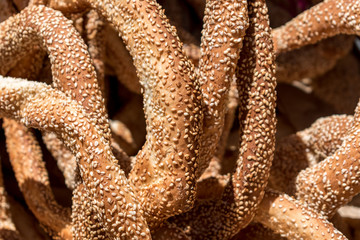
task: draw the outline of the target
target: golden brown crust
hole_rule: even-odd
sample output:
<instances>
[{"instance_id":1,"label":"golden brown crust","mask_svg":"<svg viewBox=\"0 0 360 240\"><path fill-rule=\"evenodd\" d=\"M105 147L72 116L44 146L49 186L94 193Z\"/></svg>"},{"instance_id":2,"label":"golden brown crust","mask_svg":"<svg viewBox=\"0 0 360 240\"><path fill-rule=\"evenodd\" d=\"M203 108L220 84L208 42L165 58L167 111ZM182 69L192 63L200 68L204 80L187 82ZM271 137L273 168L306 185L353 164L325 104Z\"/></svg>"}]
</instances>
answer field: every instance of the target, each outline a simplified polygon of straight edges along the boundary
<instances>
[{"instance_id":1,"label":"golden brown crust","mask_svg":"<svg viewBox=\"0 0 360 240\"><path fill-rule=\"evenodd\" d=\"M235 72L236 64L239 58L239 54L242 47L242 44L248 24L247 5L246 1L241 1L237 2L231 1L207 1L205 12L201 43L201 56L199 64L200 81L203 100L204 119L199 161L199 168L196 176L200 177L202 173L207 167L216 150L216 147L220 139L224 125L227 97Z\"/></svg>"},{"instance_id":2,"label":"golden brown crust","mask_svg":"<svg viewBox=\"0 0 360 240\"><path fill-rule=\"evenodd\" d=\"M103 222L106 231L107 237L138 237L138 239L150 239L150 233L146 223L142 216L143 212L139 205L137 197L134 193L133 187L126 178L124 173L115 163L116 161L110 150L110 147L100 131L88 117L84 109L77 103L71 100L62 93L44 84L15 79L0 78L0 112L2 116L11 117L20 121L29 127L33 127L48 131L54 131L63 140L66 145L76 156L85 190L86 197L92 199L91 206L96 214L97 219ZM125 222L129 223L129 227L124 227ZM128 214L131 218L127 218Z\"/></svg>"},{"instance_id":3,"label":"golden brown crust","mask_svg":"<svg viewBox=\"0 0 360 240\"><path fill-rule=\"evenodd\" d=\"M42 63L45 53L39 46L33 46L28 49L29 53L17 63L15 67L14 67L8 71L2 71L1 74L14 77L22 77L30 79L35 79L37 76L42 66ZM13 2L10 0L5 0L0 2L0 22L3 22L11 16L16 14L18 10L20 10L26 7L27 1L23 1ZM21 6L17 5L21 3ZM16 4L16 9L15 7Z\"/></svg>"},{"instance_id":4,"label":"golden brown crust","mask_svg":"<svg viewBox=\"0 0 360 240\"><path fill-rule=\"evenodd\" d=\"M200 43L188 30L194 29L193 15L191 14L190 7L184 0L157 0L158 4L162 6L165 11L167 17L170 21L170 24L176 27L178 36L183 43Z\"/></svg>"},{"instance_id":5,"label":"golden brown crust","mask_svg":"<svg viewBox=\"0 0 360 240\"><path fill-rule=\"evenodd\" d=\"M333 68L339 60L350 51L353 45L354 37L341 35L332 37L331 38L322 40L317 43L297 49L279 54L276 58L276 78L278 82L284 82L288 83L305 78L311 78L320 76ZM200 49L197 45L184 43L184 49L185 53L195 66L198 66L200 58Z\"/></svg>"},{"instance_id":6,"label":"golden brown crust","mask_svg":"<svg viewBox=\"0 0 360 240\"><path fill-rule=\"evenodd\" d=\"M324 238L323 233L342 238L319 214L327 214L328 208L321 201L335 206L359 189L356 185L359 173L355 160L341 169L351 173L334 173L325 167L316 170L336 174L349 175L353 183L338 181L340 192L344 189L348 192L338 200L329 194L323 197L322 182L308 178L316 183L316 187L306 185L304 189L317 195L315 210L305 206L301 195L296 201L284 195L265 191L275 147L275 102L274 55L265 0L209 0L206 12L200 68L195 69L187 57L176 32L155 0L30 0L30 2L49 2L68 14L92 9L110 22L123 38L125 43L117 57L133 78L137 69L138 78L127 79L136 92L142 83L147 130L146 143L137 155L131 159L111 137L104 105L95 71L103 74L101 31L104 27L96 14L75 13L86 17L76 22L81 33L77 35L69 23L58 21L64 17L45 7L29 8L0 26L0 70L13 76L23 76L27 73L34 45L48 49L55 79L53 87L0 77L0 116L11 116L31 127L53 131L51 140L45 140L58 157L58 163L62 166L67 183L73 188L72 225L75 239L235 239L239 230L254 222L254 215L260 206L260 214L255 218L289 238ZM273 177L284 191L294 182L299 170L310 165L310 169L323 159L336 153L343 140L337 133L345 135L351 121L341 122L340 130L331 122L319 122L318 126L298 133L282 148L291 172L284 174L282 166L278 167ZM112 128L132 146L125 150L134 156L145 140L145 133L139 131L141 140L137 142L138 133L121 120L126 126L117 123ZM239 139L239 157L235 154L236 144L232 141L228 153L233 160L231 165L221 161L237 106L239 110L240 139L233 130L231 139ZM118 114L136 124L145 121L136 114L142 112L142 106L135 109L134 105L117 101L122 112ZM26 128L22 128L24 134L20 138L23 143L19 149L12 147L12 152L22 155L21 148L31 145L34 150L22 154L39 159L39 150L23 138L33 137ZM260 239L281 238L258 224L248 231L259 234L244 236ZM314 74L319 69L305 58L297 58L305 65L296 65L294 75L306 74L298 71L302 66ZM243 39L234 37L245 33L245 29L223 28L242 18L243 22L235 26L248 27L248 17L240 14L250 12L250 25ZM237 74L239 98L229 99L230 82L234 79ZM7 126L8 142L15 142L18 123ZM350 140L350 157L357 157L357 131ZM171 0L165 0L176 12L175 17L182 20L181 8L172 5ZM27 172L22 167L32 164L30 157L23 166L14 166L16 172ZM36 177L44 182L46 173L42 165ZM32 184L38 197L42 197L42 188ZM291 206L286 212L277 202L285 202ZM125 60L126 47L131 54L133 62ZM119 107L111 105L111 116L116 115ZM96 70L90 66L93 62L91 58L99 60ZM90 57L85 43L94 47ZM336 56L330 51L329 63L333 63ZM111 48L107 55L117 52L118 45ZM233 73L239 57L238 74ZM125 111L124 104L131 105L130 111ZM79 59L75 55L77 46L80 50ZM297 153L298 149L305 150L307 154ZM220 176L234 170L233 175ZM293 156L299 158L296 162L290 161ZM119 44L117 33L113 30L113 34ZM29 72L35 75L37 66ZM290 220L289 215L301 220ZM18 173L19 182L25 182ZM34 61L40 63L40 56ZM331 135L321 135L329 131ZM93 90L85 92L87 87ZM320 233L313 233L314 228ZM275 220L280 219L277 226Z\"/></svg>"},{"instance_id":7,"label":"golden brown crust","mask_svg":"<svg viewBox=\"0 0 360 240\"><path fill-rule=\"evenodd\" d=\"M312 166L319 162L323 160L327 157L335 153L342 144L344 139L347 135L350 129L354 122L353 116L345 115L333 115L329 117L319 118L311 127L297 133L297 134L303 141L307 145L308 149L306 151L309 161L309 166Z\"/></svg>"},{"instance_id":8,"label":"golden brown crust","mask_svg":"<svg viewBox=\"0 0 360 240\"><path fill-rule=\"evenodd\" d=\"M16 66L9 70L6 74L7 76L16 77L14 78L20 77L18 78L24 77L31 80L36 79L41 70L44 57L46 53L41 49L37 46L33 46L35 47L33 49L29 51L29 55L26 56L17 62Z\"/></svg>"},{"instance_id":9,"label":"golden brown crust","mask_svg":"<svg viewBox=\"0 0 360 240\"><path fill-rule=\"evenodd\" d=\"M7 149L12 166L20 189L24 196L28 206L41 224L46 228L51 235L59 237L63 239L72 239L71 223L70 214L70 209L67 209L57 204L51 189L44 162L43 163L41 151L34 136L31 131L21 124L9 119L4 119L4 126L7 145ZM32 79L36 78L42 66L42 62L45 52L37 46L34 46L34 50L18 62L16 66L11 70L7 74L13 77L24 77ZM22 144L19 149L19 142Z\"/></svg>"},{"instance_id":10,"label":"golden brown crust","mask_svg":"<svg viewBox=\"0 0 360 240\"><path fill-rule=\"evenodd\" d=\"M215 199L197 202L192 210L171 220L184 230L186 234L195 239L227 239L232 237L251 221L262 198L267 181L273 155L275 140L275 89L276 81L274 77L274 68L270 30L268 26L267 9L264 1L249 2L248 8L250 24L244 41L244 45L238 65L241 72L239 80L245 86L238 91L246 95L241 98L239 106L243 121L241 122L243 130L241 138L241 149L235 172L228 183L220 200Z\"/></svg>"},{"instance_id":11,"label":"golden brown crust","mask_svg":"<svg viewBox=\"0 0 360 240\"><path fill-rule=\"evenodd\" d=\"M359 126L360 103L358 103L355 113L352 125L344 138L340 147L331 155L321 162L300 172L296 179L296 184L293 190L297 198L307 203L312 208L327 217L331 217L339 207L349 202L356 194L360 192L360 186L358 180L360 176L359 163L360 154L358 150L358 147L360 143L359 134L360 129Z\"/></svg>"},{"instance_id":12,"label":"golden brown crust","mask_svg":"<svg viewBox=\"0 0 360 240\"><path fill-rule=\"evenodd\" d=\"M267 191L260 205L257 213L255 217L255 221L259 222L276 232L289 239L304 239L308 240L317 239L347 239L344 235L335 228L331 223L326 220L326 218L312 210L311 208L285 194L283 194Z\"/></svg>"},{"instance_id":13,"label":"golden brown crust","mask_svg":"<svg viewBox=\"0 0 360 240\"><path fill-rule=\"evenodd\" d=\"M67 19L57 12L51 9L42 7L30 7L12 19L10 19L2 25L5 30L5 35L10 34L18 35L19 39L16 43L4 41L2 47L10 56L17 55L16 59L24 53L13 51L9 51L6 47L10 45L21 49L28 44L36 44L36 42L29 43L33 37L32 34L38 35L43 41L51 59L54 86L60 89L72 98L80 102L85 108L90 115L91 119L97 123L104 133L106 138L109 138L109 131L107 115L103 106L102 96L97 83L96 74L90 60L90 56L87 52L87 47ZM69 151L65 148L61 142L52 136L44 137L45 141L52 141L47 144L60 165L64 166L63 168L66 180L70 188L75 188L76 168L75 159ZM19 31L11 29L13 25L19 24L21 22ZM29 29L35 32L21 32L21 27ZM63 68L63 62L68 62L66 70L59 70ZM64 41L68 35L71 35L73 39ZM51 34L51 30L58 32L57 35ZM89 34L92 29L87 29Z\"/></svg>"},{"instance_id":14,"label":"golden brown crust","mask_svg":"<svg viewBox=\"0 0 360 240\"><path fill-rule=\"evenodd\" d=\"M28 206L39 221L42 224L49 229L51 234L59 236L64 239L72 239L70 212L70 209L67 209L57 204L51 189L50 184L44 163L42 159L42 153L34 135L26 127L19 124L15 121L10 119L4 119L4 126L6 137L7 149L12 166L15 173L18 184L24 196ZM19 147L19 143L21 143L21 147Z\"/></svg>"},{"instance_id":15,"label":"golden brown crust","mask_svg":"<svg viewBox=\"0 0 360 240\"><path fill-rule=\"evenodd\" d=\"M206 179L210 177L215 177L219 175L220 174L221 166L221 160L214 156L211 160L208 167L205 170L200 177L199 179L198 177L198 182L204 179Z\"/></svg>"},{"instance_id":16,"label":"golden brown crust","mask_svg":"<svg viewBox=\"0 0 360 240\"><path fill-rule=\"evenodd\" d=\"M287 23L283 26L278 28L273 31L274 45L276 56L281 52L288 51L303 46L314 43L322 39L330 37L341 33L344 34L352 34L359 35L360 31L359 13L360 11L360 2L351 0L325 0L300 14Z\"/></svg>"},{"instance_id":17,"label":"golden brown crust","mask_svg":"<svg viewBox=\"0 0 360 240\"><path fill-rule=\"evenodd\" d=\"M131 170L134 164L134 159L133 157L129 157L124 151L116 142L116 141L112 139L111 146L112 151L116 159L118 164L120 167L124 172L127 177Z\"/></svg>"},{"instance_id":18,"label":"golden brown crust","mask_svg":"<svg viewBox=\"0 0 360 240\"><path fill-rule=\"evenodd\" d=\"M102 41L102 32L101 28L103 24L97 13L94 11L90 11L86 14L85 33L85 40L88 44L89 56L86 56L85 62L89 61L91 55L91 63L94 64L96 75L86 83L93 85L95 79L97 80L99 87L96 83L93 88L100 88L104 94L104 64L103 66L104 51ZM70 189L74 189L78 180L78 169L75 158L73 155L53 133L43 133L43 139L48 149L56 160L59 168L63 172L66 184ZM82 99L79 98L78 87L82 89L81 80L75 84L75 88L69 91L70 96L75 97L86 106L86 102ZM70 70L67 75L76 75L76 69L70 67ZM98 91L95 91L95 95L97 94L98 102L102 98ZM81 68L80 75L85 75L89 73ZM60 87L64 86L67 83L59 82ZM78 41L79 48L81 48L82 41ZM85 93L84 98L86 98L87 94L94 94L93 92L89 93Z\"/></svg>"},{"instance_id":19,"label":"golden brown crust","mask_svg":"<svg viewBox=\"0 0 360 240\"><path fill-rule=\"evenodd\" d=\"M97 123L104 133L106 138L110 139L110 132L106 113L102 103L101 93L98 86L96 78L96 74L92 65L90 59L86 46L70 23L61 13L43 6L27 7L19 14L11 18L0 24L0 72L4 73L9 69L15 65L17 61L23 57L28 51L29 46L43 45L48 52L52 66L52 70L54 86L64 92L83 105L93 120ZM63 68L64 63L67 63L67 69ZM68 36L72 36L72 38L65 40ZM59 45L63 46L60 49Z\"/></svg>"},{"instance_id":20,"label":"golden brown crust","mask_svg":"<svg viewBox=\"0 0 360 240\"><path fill-rule=\"evenodd\" d=\"M249 13L250 25L245 38L243 50L240 55L238 66L237 79L239 95L240 146L236 169L233 175L231 184L235 198L239 208L238 219L242 226L241 228L247 225L251 220L262 198L267 183L274 154L275 146L276 116L275 117L276 98L275 62L271 34L265 1L256 1L249 5Z\"/></svg>"},{"instance_id":21,"label":"golden brown crust","mask_svg":"<svg viewBox=\"0 0 360 240\"><path fill-rule=\"evenodd\" d=\"M319 119L308 128L286 137L280 140L277 145L269 179L269 183L272 188L280 191L287 192L293 188L296 178L300 171L312 166L323 160L327 157L332 155L341 145L353 121L353 117L345 115L335 115Z\"/></svg>"},{"instance_id":22,"label":"golden brown crust","mask_svg":"<svg viewBox=\"0 0 360 240\"><path fill-rule=\"evenodd\" d=\"M100 240L102 239L106 239L106 230L103 223L96 218L96 213L92 207L91 200L87 198L86 191L82 182L75 187L77 188L73 191L73 195L72 202L73 200L72 210L72 214L74 234L73 233L74 240L89 240L96 239Z\"/></svg>"},{"instance_id":23,"label":"golden brown crust","mask_svg":"<svg viewBox=\"0 0 360 240\"><path fill-rule=\"evenodd\" d=\"M91 7L95 8L114 25L115 29L119 32L132 56L141 83L144 89L144 108L147 126L147 140L141 151L136 155L136 162L129 176L130 181L136 186L145 216L150 226L158 224L165 218L182 212L191 208L195 195L195 173L198 154L198 145L202 114L201 110L199 86L195 78L193 66L189 60L183 54L181 45L174 29L169 23L160 6L153 0L126 3L122 1L117 2L110 0L101 1L89 0Z\"/></svg>"},{"instance_id":24,"label":"golden brown crust","mask_svg":"<svg viewBox=\"0 0 360 240\"><path fill-rule=\"evenodd\" d=\"M46 5L48 2L48 0L26 0L23 2L29 2L22 7L25 8L26 6L37 5Z\"/></svg>"}]
</instances>

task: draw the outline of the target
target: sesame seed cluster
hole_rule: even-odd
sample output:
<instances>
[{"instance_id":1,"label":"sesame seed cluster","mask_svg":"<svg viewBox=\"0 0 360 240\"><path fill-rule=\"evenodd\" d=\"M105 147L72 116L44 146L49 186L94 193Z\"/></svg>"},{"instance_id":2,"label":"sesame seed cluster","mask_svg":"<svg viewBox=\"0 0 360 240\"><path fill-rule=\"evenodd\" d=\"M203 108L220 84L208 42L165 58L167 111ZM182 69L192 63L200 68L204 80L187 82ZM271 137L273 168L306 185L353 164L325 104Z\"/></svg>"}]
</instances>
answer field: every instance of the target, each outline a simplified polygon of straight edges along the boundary
<instances>
[{"instance_id":1,"label":"sesame seed cluster","mask_svg":"<svg viewBox=\"0 0 360 240\"><path fill-rule=\"evenodd\" d=\"M87 239L91 240L110 239L194 239L357 239L360 235L360 215L349 217L340 210L360 193L360 105L358 92L347 87L348 95L355 96L355 103L347 99L341 104L324 94L315 83L317 78L336 70L341 59L350 54L355 35L360 35L360 0L289 1L301 12L293 18L294 9L282 8L277 0L50 0L0 0L0 114L3 130L0 137L0 190L0 239ZM351 106L351 115L334 115L314 119L311 126L299 127L302 117L291 101L298 103L298 95L286 93L290 103L284 102L282 87L283 83L291 83L305 93L312 92L335 109ZM336 84L325 88L335 93ZM354 212L360 212L360 204L356 203ZM314 80L314 87L306 84L310 79ZM359 70L348 82L360 76ZM287 105L292 109L283 117Z\"/></svg>"}]
</instances>

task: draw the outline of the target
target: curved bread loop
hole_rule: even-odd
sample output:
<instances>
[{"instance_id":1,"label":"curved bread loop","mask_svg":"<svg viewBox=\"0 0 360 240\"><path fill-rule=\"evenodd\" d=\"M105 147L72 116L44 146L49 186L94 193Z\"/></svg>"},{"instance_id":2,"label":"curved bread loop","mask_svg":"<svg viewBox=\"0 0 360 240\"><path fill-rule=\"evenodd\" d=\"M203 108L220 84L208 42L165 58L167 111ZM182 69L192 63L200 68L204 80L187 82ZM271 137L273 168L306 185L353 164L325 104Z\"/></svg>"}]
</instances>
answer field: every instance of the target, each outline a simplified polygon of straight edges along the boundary
<instances>
[{"instance_id":1,"label":"curved bread loop","mask_svg":"<svg viewBox=\"0 0 360 240\"><path fill-rule=\"evenodd\" d=\"M300 172L296 179L295 186L292 192L295 194L296 198L305 202L316 211L329 218L333 215L338 208L347 203L357 194L360 192L360 186L359 182L360 174L359 161L360 157L360 153L358 149L360 144L360 102L355 110L354 119L352 125L343 139L341 146L331 155L321 162Z\"/></svg>"},{"instance_id":2,"label":"curved bread loop","mask_svg":"<svg viewBox=\"0 0 360 240\"><path fill-rule=\"evenodd\" d=\"M96 11L92 10L86 14L85 34L87 44L86 48L89 52L91 58L91 62L94 66L96 73L96 78L103 97L105 96L104 63L103 64L104 56L104 44L102 43L103 39L103 23ZM78 170L76 163L76 159L73 155L56 136L54 133L43 133L43 140L47 148L56 160L59 168L62 172L65 179L65 183L69 189L73 190L79 181ZM76 88L70 90L70 94L74 92L76 97ZM92 85L93 78L87 83ZM69 75L73 74L76 71L72 70ZM81 88L81 84L76 84L76 86ZM87 74L89 73L82 70L83 74ZM61 82L60 86L64 84ZM100 95L99 98L103 98Z\"/></svg>"},{"instance_id":3,"label":"curved bread loop","mask_svg":"<svg viewBox=\"0 0 360 240\"><path fill-rule=\"evenodd\" d=\"M42 157L41 151L37 141L31 131L21 124L13 120L5 118L3 126L5 131L7 150L9 154L10 161L14 171L20 189L24 196L26 203L39 222L44 226L51 235L65 239L72 239L70 210L58 205L54 197L49 181L48 175ZM32 53L20 60L13 69L10 70L7 74L13 77L23 77L33 79L37 76L42 66L42 62L45 52L37 46L34 46ZM21 144L19 148L19 143Z\"/></svg>"},{"instance_id":4,"label":"curved bread loop","mask_svg":"<svg viewBox=\"0 0 360 240\"><path fill-rule=\"evenodd\" d=\"M223 191L221 199L211 199L207 201L198 201L191 211L170 219L180 227L193 239L229 239L237 233L251 221L263 196L267 181L274 152L275 138L275 90L276 80L274 76L274 63L270 30L268 26L267 10L265 1L259 0L248 4L250 24L244 40L244 45L238 65L239 69L238 80L243 87L239 89L240 93L240 118L243 131L240 140L241 144L240 153L235 172ZM217 191L221 192L221 186L218 187Z\"/></svg>"},{"instance_id":5,"label":"curved bread loop","mask_svg":"<svg viewBox=\"0 0 360 240\"><path fill-rule=\"evenodd\" d=\"M260 205L254 220L261 223L275 232L281 234L281 236L286 237L289 239L302 239L306 240L319 239L329 239L333 240L348 239L329 222L323 216L312 210L309 206L305 205L301 202L294 199L285 194L276 193L271 191L267 191Z\"/></svg>"},{"instance_id":6,"label":"curved bread loop","mask_svg":"<svg viewBox=\"0 0 360 240\"><path fill-rule=\"evenodd\" d=\"M160 6L154 0L138 1L121 1L107 0L101 1L87 0L91 7L98 10L114 27L120 34L132 56L141 84L144 89L144 106L147 128L147 136L146 143L136 157L136 162L128 177L136 188L148 223L151 226L158 224L168 217L190 209L193 205L195 194L195 174L197 163L202 114L201 109L201 99L198 82L194 73L194 67L182 52L182 45Z\"/></svg>"},{"instance_id":7,"label":"curved bread loop","mask_svg":"<svg viewBox=\"0 0 360 240\"><path fill-rule=\"evenodd\" d=\"M59 236L63 239L72 239L71 223L70 214L70 210L58 205L52 192L47 172L42 157L40 146L39 146L35 137L29 129L13 120L9 119L4 119L4 123L3 125L7 136L12 135L6 138L7 151L8 151L11 164L15 173L16 178L21 191L23 194L27 204L40 223L44 225L49 231L53 235ZM19 148L19 143L21 144Z\"/></svg>"},{"instance_id":8,"label":"curved bread loop","mask_svg":"<svg viewBox=\"0 0 360 240\"><path fill-rule=\"evenodd\" d=\"M25 78L30 79L35 79L42 67L42 64L45 53L39 46L33 46L28 49L28 54L19 61L13 68L6 71L1 71L1 75L5 75L13 77ZM21 6L14 7L18 4L11 1L13 0L5 0L0 2L0 22L5 21L13 15L17 14L17 10L20 8L24 8L28 3L21 1ZM34 4L33 1L28 4Z\"/></svg>"},{"instance_id":9,"label":"curved bread loop","mask_svg":"<svg viewBox=\"0 0 360 240\"><path fill-rule=\"evenodd\" d=\"M354 40L354 36L341 35L322 40L314 44L305 46L301 48L286 52L281 53L276 56L276 78L278 82L283 82L288 83L305 78L311 78L320 76L333 68L339 60L347 54L352 48ZM193 44L184 44L184 50L189 59L193 62L197 67L200 59L200 47ZM273 31L277 32L276 27Z\"/></svg>"},{"instance_id":10,"label":"curved bread loop","mask_svg":"<svg viewBox=\"0 0 360 240\"><path fill-rule=\"evenodd\" d=\"M52 132L46 132L43 136L43 140L48 150L51 152L52 156L56 159L58 167L63 174L65 181L66 186L71 190L75 189L78 183L82 182L79 175L79 169L76 162L76 158L71 151L67 149L65 145L58 139L56 134ZM123 170L127 176L131 168L130 163L130 158L114 140L112 140L111 145L112 151L122 170Z\"/></svg>"},{"instance_id":11,"label":"curved bread loop","mask_svg":"<svg viewBox=\"0 0 360 240\"><path fill-rule=\"evenodd\" d=\"M31 131L21 124L11 119L4 118L3 127L5 131L7 149L12 167L15 173L15 176L21 191L23 193L26 203L39 222L44 226L51 235L59 237L63 239L72 239L71 223L70 214L70 209L67 209L57 204L50 186L48 175L42 157L41 151L37 141ZM40 70L42 64L32 64L32 61L42 60L44 56L43 51L35 51L35 55L31 54L20 60L14 68L7 73L13 77L26 77L32 79L36 77Z\"/></svg>"},{"instance_id":12,"label":"curved bread loop","mask_svg":"<svg viewBox=\"0 0 360 240\"><path fill-rule=\"evenodd\" d=\"M269 183L272 188L279 191L286 192L293 188L296 178L300 171L313 166L333 154L338 150L347 134L353 122L353 117L346 115L335 115L319 119L308 128L286 137L279 141L276 149L269 179Z\"/></svg>"},{"instance_id":13,"label":"curved bread loop","mask_svg":"<svg viewBox=\"0 0 360 240\"><path fill-rule=\"evenodd\" d=\"M250 222L263 196L267 183L274 154L275 146L276 117L275 113L276 101L275 57L273 53L273 47L266 4L264 0L258 0L249 5L249 14L250 24L244 42L244 46L238 64L237 81L238 85L239 97L240 149L235 172L229 185L235 197L238 208L239 219L242 223L242 228Z\"/></svg>"},{"instance_id":14,"label":"curved bread loop","mask_svg":"<svg viewBox=\"0 0 360 240\"><path fill-rule=\"evenodd\" d=\"M297 134L304 142L308 147L307 153L309 161L309 165L313 166L323 160L327 157L335 153L335 151L339 149L348 133L351 127L354 123L354 119L353 116L345 115L334 115L329 117L319 118L313 125L312 123L311 127L297 133Z\"/></svg>"},{"instance_id":15,"label":"curved bread loop","mask_svg":"<svg viewBox=\"0 0 360 240\"><path fill-rule=\"evenodd\" d=\"M84 193L86 198L92 199L91 205L92 209L96 214L96 218L104 224L107 238L127 238L150 239L150 232L148 228L138 201L132 186L126 178L124 173L115 162L116 160L111 151L111 148L99 129L95 127L83 108L74 101L71 100L62 93L44 84L16 79L5 78L0 77L0 115L4 117L11 117L23 123L28 127L38 128L45 131L53 131L63 140L65 144L72 152L76 156L85 190Z\"/></svg>"},{"instance_id":16,"label":"curved bread loop","mask_svg":"<svg viewBox=\"0 0 360 240\"><path fill-rule=\"evenodd\" d=\"M87 51L87 47L69 20L64 17L61 13L52 9L42 6L32 6L25 9L20 13L8 19L0 24L0 73L4 74L10 69L22 58L26 55L31 47L37 45L44 46L48 52L52 67L53 82L54 86L67 94L84 106L85 110L104 133L105 138L110 139L110 131L106 112L104 107L101 93L97 81L95 71Z\"/></svg>"},{"instance_id":17,"label":"curved bread loop","mask_svg":"<svg viewBox=\"0 0 360 240\"><path fill-rule=\"evenodd\" d=\"M44 6L37 7L28 7L19 14L2 23L0 27L5 32L1 32L0 52L4 54L0 56L0 62L10 59L21 59L24 54L26 54L26 46L34 46L42 42L49 55L52 67L53 83L55 87L61 90L74 99L83 105L90 118L102 131L106 139L109 139L110 131L106 112L104 106L100 89L97 82L96 74L85 44L70 22L60 13ZM47 143L47 145L53 144L49 149L53 155L57 160L59 165L70 163L75 167L75 158L70 156L71 154L63 145L60 141L53 138L44 136L44 139L50 139L52 143ZM70 171L64 173L67 182L71 185L75 184L74 168L63 168ZM1 66L4 72L11 65L11 61ZM15 41L8 39L8 35L19 39Z\"/></svg>"},{"instance_id":18,"label":"curved bread loop","mask_svg":"<svg viewBox=\"0 0 360 240\"><path fill-rule=\"evenodd\" d=\"M204 122L199 159L199 168L197 174L198 178L202 174L209 164L210 160L214 155L221 136L224 125L228 93L230 88L230 84L234 77L236 65L240 55L240 51L242 48L242 44L248 24L247 1L242 1L231 0L227 1L207 1L205 10L204 23L201 42L201 56L199 64L200 82L203 99Z\"/></svg>"},{"instance_id":19,"label":"curved bread loop","mask_svg":"<svg viewBox=\"0 0 360 240\"><path fill-rule=\"evenodd\" d=\"M279 53L287 51L317 42L323 39L339 34L349 34L360 35L360 19L359 15L360 11L360 1L356 0L325 0L300 14L281 27L277 28L273 31L275 54L278 55Z\"/></svg>"},{"instance_id":20,"label":"curved bread loop","mask_svg":"<svg viewBox=\"0 0 360 240\"><path fill-rule=\"evenodd\" d=\"M311 78L320 76L333 68L339 60L347 54L352 48L354 40L354 36L339 35L322 40L314 44L308 45L291 51L280 53L276 56L276 78L278 82L283 82L288 83L305 78ZM189 59L193 62L197 67L200 59L200 47L193 44L184 44L184 50ZM277 31L276 27L273 31Z\"/></svg>"}]
</instances>

